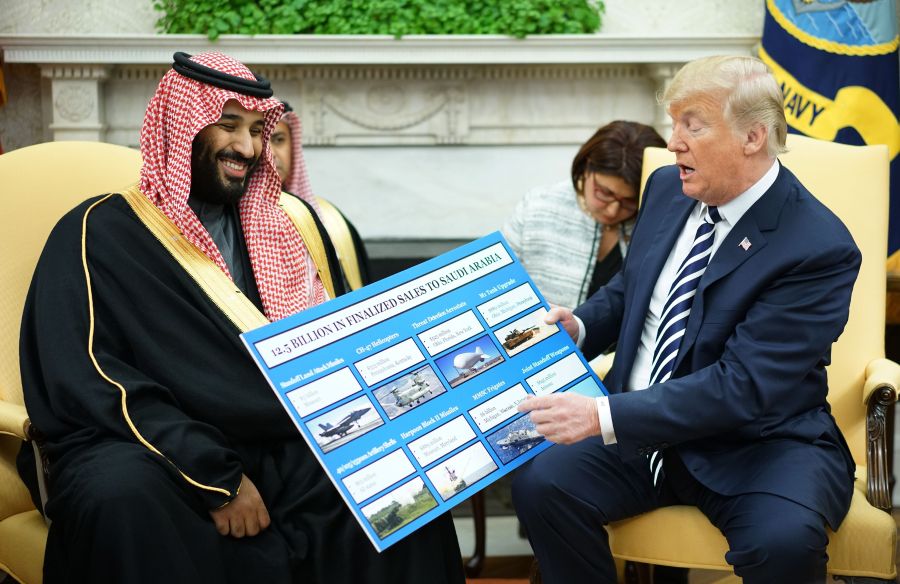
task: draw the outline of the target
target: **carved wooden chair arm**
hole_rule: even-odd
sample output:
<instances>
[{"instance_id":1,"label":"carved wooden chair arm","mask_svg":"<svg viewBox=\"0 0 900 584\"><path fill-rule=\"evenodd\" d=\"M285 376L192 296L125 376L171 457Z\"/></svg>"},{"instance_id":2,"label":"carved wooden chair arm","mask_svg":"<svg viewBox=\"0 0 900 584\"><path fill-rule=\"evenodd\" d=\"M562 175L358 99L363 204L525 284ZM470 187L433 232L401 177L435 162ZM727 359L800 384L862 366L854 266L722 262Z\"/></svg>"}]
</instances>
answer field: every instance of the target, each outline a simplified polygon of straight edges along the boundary
<instances>
[{"instance_id":1,"label":"carved wooden chair arm","mask_svg":"<svg viewBox=\"0 0 900 584\"><path fill-rule=\"evenodd\" d=\"M887 359L872 360L866 370L866 377L863 393L863 400L866 406L867 452L867 499L872 505L890 513L892 509L889 462L892 445L893 406L897 400L900 383L900 365Z\"/></svg>"}]
</instances>

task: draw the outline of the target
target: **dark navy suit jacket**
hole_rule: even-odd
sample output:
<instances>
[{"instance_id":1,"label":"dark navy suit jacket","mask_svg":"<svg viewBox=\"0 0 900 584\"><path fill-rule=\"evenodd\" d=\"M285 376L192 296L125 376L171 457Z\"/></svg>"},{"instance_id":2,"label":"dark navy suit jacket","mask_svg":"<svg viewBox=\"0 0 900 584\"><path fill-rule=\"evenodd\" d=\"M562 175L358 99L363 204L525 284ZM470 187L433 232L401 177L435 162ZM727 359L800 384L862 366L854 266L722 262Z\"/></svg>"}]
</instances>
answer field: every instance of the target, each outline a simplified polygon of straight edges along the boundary
<instances>
[{"instance_id":1,"label":"dark navy suit jacket","mask_svg":"<svg viewBox=\"0 0 900 584\"><path fill-rule=\"evenodd\" d=\"M712 490L727 496L760 491L788 498L821 513L835 529L848 511L855 464L829 410L825 367L830 361L830 347L846 325L852 289L862 256L843 223L801 185L794 175L782 166L774 184L743 216L720 245L701 280L670 381L639 391L623 393L632 371L652 291L663 266L696 201L684 195L676 166L662 168L650 176L623 270L574 312L586 325L585 355L591 358L617 341L615 361L605 381L620 454L624 459L648 454L657 449L675 449L693 476ZM752 245L746 250L738 244L746 237Z\"/></svg>"}]
</instances>

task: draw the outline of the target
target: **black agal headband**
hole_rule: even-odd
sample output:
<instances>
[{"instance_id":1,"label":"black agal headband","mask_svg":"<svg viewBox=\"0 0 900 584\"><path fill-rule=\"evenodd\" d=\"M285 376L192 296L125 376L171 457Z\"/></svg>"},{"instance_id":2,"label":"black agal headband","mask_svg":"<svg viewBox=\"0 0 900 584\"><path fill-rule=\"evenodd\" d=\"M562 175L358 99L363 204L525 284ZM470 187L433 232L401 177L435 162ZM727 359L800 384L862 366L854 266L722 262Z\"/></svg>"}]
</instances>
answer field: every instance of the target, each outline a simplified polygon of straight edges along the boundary
<instances>
[{"instance_id":1,"label":"black agal headband","mask_svg":"<svg viewBox=\"0 0 900 584\"><path fill-rule=\"evenodd\" d=\"M174 61L172 68L181 75L216 87L259 98L267 98L272 97L273 93L270 82L266 79L254 73L255 81L232 75L210 68L190 60L191 55L181 52L176 52L173 56Z\"/></svg>"}]
</instances>

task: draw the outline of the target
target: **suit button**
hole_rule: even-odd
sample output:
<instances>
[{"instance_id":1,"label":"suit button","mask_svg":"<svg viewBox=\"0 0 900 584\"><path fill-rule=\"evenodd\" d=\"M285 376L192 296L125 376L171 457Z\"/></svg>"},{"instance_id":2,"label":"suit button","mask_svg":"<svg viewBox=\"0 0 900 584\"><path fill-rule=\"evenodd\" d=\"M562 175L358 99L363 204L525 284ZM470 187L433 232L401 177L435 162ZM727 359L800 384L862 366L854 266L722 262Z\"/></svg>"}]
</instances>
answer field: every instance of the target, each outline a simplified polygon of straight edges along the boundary
<instances>
[{"instance_id":1,"label":"suit button","mask_svg":"<svg viewBox=\"0 0 900 584\"><path fill-rule=\"evenodd\" d=\"M669 448L669 444L664 442L660 445L661 449L665 449Z\"/></svg>"}]
</instances>

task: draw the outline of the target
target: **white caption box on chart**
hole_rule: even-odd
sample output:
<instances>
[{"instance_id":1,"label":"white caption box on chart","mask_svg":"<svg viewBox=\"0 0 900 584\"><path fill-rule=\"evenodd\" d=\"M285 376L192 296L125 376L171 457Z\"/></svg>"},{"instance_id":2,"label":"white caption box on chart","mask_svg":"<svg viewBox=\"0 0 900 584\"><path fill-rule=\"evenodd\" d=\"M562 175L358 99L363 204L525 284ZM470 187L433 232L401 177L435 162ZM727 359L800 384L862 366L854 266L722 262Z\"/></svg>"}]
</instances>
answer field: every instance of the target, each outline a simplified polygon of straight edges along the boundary
<instances>
[{"instance_id":1,"label":"white caption box on chart","mask_svg":"<svg viewBox=\"0 0 900 584\"><path fill-rule=\"evenodd\" d=\"M536 374L525 379L529 386L536 395L543 395L557 391L587 372L587 370L579 358L577 354L571 354Z\"/></svg>"},{"instance_id":2,"label":"white caption box on chart","mask_svg":"<svg viewBox=\"0 0 900 584\"><path fill-rule=\"evenodd\" d=\"M484 330L482 326L473 312L469 311L417 335L431 356L471 338Z\"/></svg>"},{"instance_id":3,"label":"white caption box on chart","mask_svg":"<svg viewBox=\"0 0 900 584\"><path fill-rule=\"evenodd\" d=\"M420 465L424 467L428 465L476 437L475 433L462 415L418 439L409 443L410 450Z\"/></svg>"},{"instance_id":4,"label":"white caption box on chart","mask_svg":"<svg viewBox=\"0 0 900 584\"><path fill-rule=\"evenodd\" d=\"M371 386L425 360L414 340L408 339L388 349L382 351L370 357L357 362L355 366L366 383Z\"/></svg>"},{"instance_id":5,"label":"white caption box on chart","mask_svg":"<svg viewBox=\"0 0 900 584\"><path fill-rule=\"evenodd\" d=\"M510 291L494 299L479 305L478 308L488 325L492 326L530 307L541 303L538 297L535 293L530 284L526 283L517 287Z\"/></svg>"},{"instance_id":6,"label":"white caption box on chart","mask_svg":"<svg viewBox=\"0 0 900 584\"><path fill-rule=\"evenodd\" d=\"M515 415L517 411L516 406L526 399L527 393L521 384L516 384L509 389L468 411L479 428L483 432L484 432Z\"/></svg>"},{"instance_id":7,"label":"white caption box on chart","mask_svg":"<svg viewBox=\"0 0 900 584\"><path fill-rule=\"evenodd\" d=\"M298 389L290 391L286 395L300 416L304 416L337 402L344 398L362 390L361 386L349 368L345 368L312 382Z\"/></svg>"},{"instance_id":8,"label":"white caption box on chart","mask_svg":"<svg viewBox=\"0 0 900 584\"><path fill-rule=\"evenodd\" d=\"M402 450L397 450L345 478L343 481L354 500L359 503L412 474L416 471L408 458Z\"/></svg>"}]
</instances>

